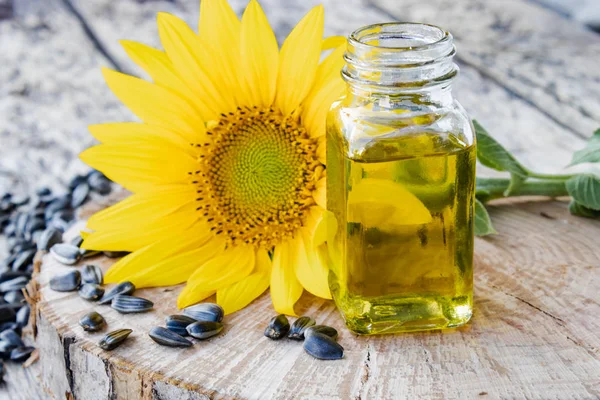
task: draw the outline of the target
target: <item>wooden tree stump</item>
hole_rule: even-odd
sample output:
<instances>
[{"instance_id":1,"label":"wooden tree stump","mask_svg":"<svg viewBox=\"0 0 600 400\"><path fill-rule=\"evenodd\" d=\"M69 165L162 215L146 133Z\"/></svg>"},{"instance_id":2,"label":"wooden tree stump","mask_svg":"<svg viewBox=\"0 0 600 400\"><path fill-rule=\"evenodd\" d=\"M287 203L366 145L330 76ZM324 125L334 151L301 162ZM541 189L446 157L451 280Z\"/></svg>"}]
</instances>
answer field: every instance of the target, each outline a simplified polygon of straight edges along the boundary
<instances>
[{"instance_id":1,"label":"wooden tree stump","mask_svg":"<svg viewBox=\"0 0 600 400\"><path fill-rule=\"evenodd\" d=\"M155 311L138 315L121 315L109 307L87 302L74 293L54 293L48 286L49 277L73 267L61 266L48 255L38 258L41 270L37 278L36 324L42 384L55 398L98 399L367 399L417 398L422 399L457 399L474 398L585 399L600 398L600 250L598 246L600 222L569 216L564 201L499 203L489 208L500 235L476 240L475 312L471 322L461 329L385 336L359 337L346 330L332 302L304 295L296 307L297 313L314 316L318 322L333 326L340 331L339 341L345 348L345 359L336 361L318 361L305 354L300 343L288 340L272 341L263 336L264 326L274 314L268 294L262 296L245 309L224 318L225 328L221 335L185 349L161 347L146 335L152 326L163 325L166 315L177 313L175 300L181 287L142 289L135 293L155 302ZM102 351L96 344L106 331L131 327L134 333L122 346L110 352ZM108 328L99 333L86 333L78 325L79 316L93 310L100 312L108 321ZM82 262L96 264L106 270L114 260L99 257Z\"/></svg>"}]
</instances>

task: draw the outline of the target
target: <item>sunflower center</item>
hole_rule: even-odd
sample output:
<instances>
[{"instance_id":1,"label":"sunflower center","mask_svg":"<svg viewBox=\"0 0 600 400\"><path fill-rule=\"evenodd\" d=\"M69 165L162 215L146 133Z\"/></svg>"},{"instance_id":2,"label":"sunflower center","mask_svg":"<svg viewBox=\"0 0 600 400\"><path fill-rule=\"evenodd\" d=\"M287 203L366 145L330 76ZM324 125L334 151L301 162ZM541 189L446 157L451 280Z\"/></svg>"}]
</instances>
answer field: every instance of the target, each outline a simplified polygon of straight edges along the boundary
<instances>
[{"instance_id":1,"label":"sunflower center","mask_svg":"<svg viewBox=\"0 0 600 400\"><path fill-rule=\"evenodd\" d=\"M269 248L284 238L289 237L301 226L306 212L314 202L312 195L316 182L324 171L316 156L317 142L307 134L306 130L295 116L285 117L272 109L239 109L235 113L223 114L218 122L209 127L208 133L213 141L198 146L202 153L199 158L200 168L194 175L201 175L193 181L198 187L198 208L217 235L224 235L230 243L246 243Z\"/></svg>"}]
</instances>

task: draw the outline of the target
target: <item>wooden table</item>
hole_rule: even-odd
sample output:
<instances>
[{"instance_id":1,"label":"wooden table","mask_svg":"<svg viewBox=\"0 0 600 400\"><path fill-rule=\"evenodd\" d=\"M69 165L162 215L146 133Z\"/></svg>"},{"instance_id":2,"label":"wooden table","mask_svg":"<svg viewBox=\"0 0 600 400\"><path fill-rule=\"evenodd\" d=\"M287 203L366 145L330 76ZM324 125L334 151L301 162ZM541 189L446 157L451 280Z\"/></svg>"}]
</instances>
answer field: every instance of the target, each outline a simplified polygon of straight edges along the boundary
<instances>
[{"instance_id":1,"label":"wooden table","mask_svg":"<svg viewBox=\"0 0 600 400\"><path fill-rule=\"evenodd\" d=\"M600 303L600 254L597 244L599 223L569 216L562 202L527 202L516 205L498 204L490 210L501 236L476 240L475 317L468 327L456 331L357 339L344 330L340 339L347 349L347 359L337 364L317 363L291 351L299 364L287 371L302 371L312 379L280 369L270 384L267 376L239 381L218 370L212 378L193 382L169 380L175 388L193 384L192 390L212 397L285 398L295 395L304 398L521 398L600 399ZM361 25L395 19L431 22L451 30L456 37L462 74L456 85L457 96L464 106L527 165L548 173L559 170L600 124L600 38L547 9L526 0L485 1L467 0L330 0L324 2L326 9L326 34L344 34ZM102 82L101 64L137 73L116 41L125 38L156 45L158 40L154 16L157 11L170 11L195 24L198 11L197 1L17 0L14 19L0 22L0 192L7 188L26 190L43 183L56 187L84 167L75 155L93 142L85 127L91 123L132 119L129 113L117 102ZM267 0L261 1L280 39L315 1L289 2ZM44 364L44 360L27 371L11 367L2 396L13 399L47 398L47 393L30 382ZM160 379L149 380L132 389L130 398L166 396ZM330 304L304 300L300 308L313 311L338 328L340 322ZM103 359L87 342L79 340L79 345ZM286 346L269 350L282 356L289 352ZM231 1L237 11L243 10L245 0ZM65 388L57 377L55 390ZM263 299L252 307L267 305ZM243 321L243 313L232 317ZM71 329L68 325L52 328ZM158 375L168 376L168 369Z\"/></svg>"}]
</instances>

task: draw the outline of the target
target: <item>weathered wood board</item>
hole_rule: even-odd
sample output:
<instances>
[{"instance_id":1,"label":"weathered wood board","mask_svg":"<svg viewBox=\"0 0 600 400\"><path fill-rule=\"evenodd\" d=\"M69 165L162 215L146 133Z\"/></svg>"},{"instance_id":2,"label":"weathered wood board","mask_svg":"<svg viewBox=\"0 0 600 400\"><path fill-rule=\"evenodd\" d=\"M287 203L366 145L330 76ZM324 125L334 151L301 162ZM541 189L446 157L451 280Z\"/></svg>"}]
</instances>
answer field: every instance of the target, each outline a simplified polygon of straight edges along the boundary
<instances>
[{"instance_id":1,"label":"weathered wood board","mask_svg":"<svg viewBox=\"0 0 600 400\"><path fill-rule=\"evenodd\" d=\"M62 266L46 254L39 277L39 299L36 310L42 384L59 399L68 391L78 399L233 399L394 399L398 398L443 399L481 398L486 399L592 399L600 397L600 297L600 251L596 245L600 222L569 216L565 202L531 201L518 203L501 203L491 207L491 214L500 235L476 240L475 293L475 311L472 321L465 327L453 330L386 336L359 337L347 331L332 303L305 294L296 307L297 313L315 316L318 322L333 326L340 331L339 341L345 348L345 359L337 361L318 361L304 353L300 343L286 340L275 342L263 337L264 326L274 314L267 292L244 310L226 317L224 334L182 350L159 346L146 335L152 326L162 325L165 316L176 313L175 300L180 287L143 289L135 293L155 301L155 311L140 315L121 315L109 307L87 302L74 293L55 293L46 286L50 276L74 267ZM120 328L134 329L130 340L112 352L105 352L96 345L105 331ZM81 315L92 310L100 312L107 320L109 329L95 334L84 333L77 322ZM100 257L87 261L106 269L114 260Z\"/></svg>"}]
</instances>

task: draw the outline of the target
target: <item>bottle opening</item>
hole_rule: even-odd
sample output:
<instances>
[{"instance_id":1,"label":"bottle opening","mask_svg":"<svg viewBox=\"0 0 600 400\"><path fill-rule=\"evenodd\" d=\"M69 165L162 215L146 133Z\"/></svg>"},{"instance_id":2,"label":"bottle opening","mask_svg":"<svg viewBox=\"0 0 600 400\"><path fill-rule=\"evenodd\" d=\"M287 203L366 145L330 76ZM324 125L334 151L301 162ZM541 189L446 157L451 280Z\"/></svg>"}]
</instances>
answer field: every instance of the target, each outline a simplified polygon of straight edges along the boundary
<instances>
[{"instance_id":1,"label":"bottle opening","mask_svg":"<svg viewBox=\"0 0 600 400\"><path fill-rule=\"evenodd\" d=\"M352 86L368 86L391 90L395 88L420 88L448 83L457 75L458 68L454 62L455 48L452 35L440 28L432 25L416 23L388 23L365 26L355 31L349 36L345 58L347 64L343 71L343 77Z\"/></svg>"}]
</instances>

